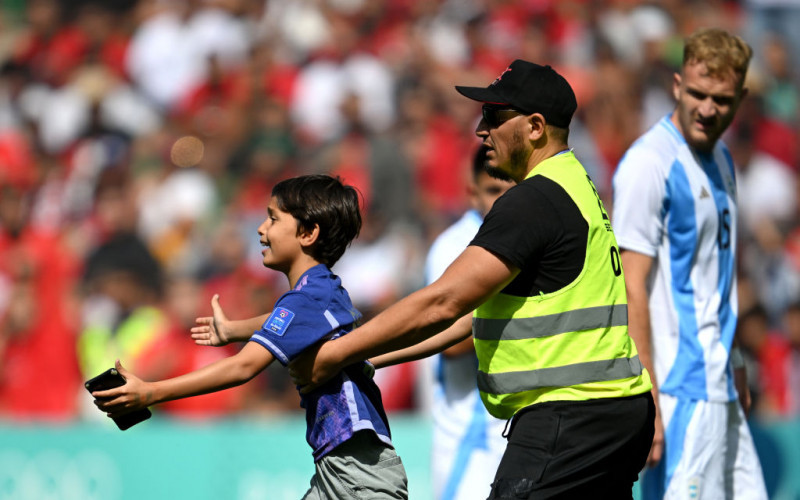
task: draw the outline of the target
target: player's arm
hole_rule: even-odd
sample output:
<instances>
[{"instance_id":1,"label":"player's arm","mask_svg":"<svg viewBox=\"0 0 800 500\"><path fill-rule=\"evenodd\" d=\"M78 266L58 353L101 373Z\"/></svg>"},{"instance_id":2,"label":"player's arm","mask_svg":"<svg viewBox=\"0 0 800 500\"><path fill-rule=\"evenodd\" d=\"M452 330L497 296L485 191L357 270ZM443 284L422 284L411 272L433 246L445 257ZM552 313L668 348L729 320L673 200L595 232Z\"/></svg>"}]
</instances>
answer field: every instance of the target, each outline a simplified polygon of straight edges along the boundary
<instances>
[{"instance_id":1,"label":"player's arm","mask_svg":"<svg viewBox=\"0 0 800 500\"><path fill-rule=\"evenodd\" d=\"M213 313L213 317L199 317L195 320L198 325L191 329L191 335L196 344L200 345L221 346L234 342L248 341L254 332L259 329L269 316L269 313L244 320L231 320L227 318L219 302L219 295L215 294L212 298L211 304Z\"/></svg>"},{"instance_id":2,"label":"player's arm","mask_svg":"<svg viewBox=\"0 0 800 500\"><path fill-rule=\"evenodd\" d=\"M273 355L265 348L254 342L248 342L238 354L215 362L197 370L174 378L152 382L145 382L123 368L119 360L116 363L116 367L126 380L126 385L105 391L92 392L96 405L111 417L115 417L159 403L218 391L243 384L258 374L274 360Z\"/></svg>"},{"instance_id":3,"label":"player's arm","mask_svg":"<svg viewBox=\"0 0 800 500\"><path fill-rule=\"evenodd\" d=\"M738 335L734 337L731 352L731 360L734 376L734 382L741 406L746 416L750 413L752 402L749 385L747 381L747 377L746 366L740 350L740 344Z\"/></svg>"},{"instance_id":4,"label":"player's arm","mask_svg":"<svg viewBox=\"0 0 800 500\"><path fill-rule=\"evenodd\" d=\"M290 374L295 382L302 387L301 392L306 393L332 377L343 367L355 362L414 345L425 340L447 328L503 288L519 273L519 269L503 258L481 247L469 246L447 269L441 277L433 283L411 294L388 308L371 320L343 337L321 344L305 353L290 363Z\"/></svg>"},{"instance_id":5,"label":"player's arm","mask_svg":"<svg viewBox=\"0 0 800 500\"><path fill-rule=\"evenodd\" d=\"M380 355L370 360L375 369L421 359L437 353L450 351L451 355L455 355L451 349L457 349L463 353L473 350L471 337L472 329L472 315L468 314L458 320L448 328L437 334L415 345L396 351ZM464 343L468 345L466 350L461 347Z\"/></svg>"},{"instance_id":6,"label":"player's arm","mask_svg":"<svg viewBox=\"0 0 800 500\"><path fill-rule=\"evenodd\" d=\"M650 322L649 299L649 294L647 290L647 281L654 262L653 257L623 248L620 255L625 277L628 305L628 324L629 334L636 346L640 360L645 368L649 372L652 384L652 392L656 407L655 435L648 460L648 465L654 465L660 461L663 449L664 431L658 408L658 386L655 374L653 359L653 346Z\"/></svg>"}]
</instances>

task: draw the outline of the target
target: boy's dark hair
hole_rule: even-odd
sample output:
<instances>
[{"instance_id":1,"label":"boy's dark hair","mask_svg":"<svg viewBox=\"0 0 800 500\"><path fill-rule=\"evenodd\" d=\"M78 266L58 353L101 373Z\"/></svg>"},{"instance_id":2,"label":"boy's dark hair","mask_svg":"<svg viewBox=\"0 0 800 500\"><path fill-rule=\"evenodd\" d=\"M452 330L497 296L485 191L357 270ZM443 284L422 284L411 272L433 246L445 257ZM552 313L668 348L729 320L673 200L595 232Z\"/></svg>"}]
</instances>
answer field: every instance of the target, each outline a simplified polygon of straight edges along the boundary
<instances>
[{"instance_id":1,"label":"boy's dark hair","mask_svg":"<svg viewBox=\"0 0 800 500\"><path fill-rule=\"evenodd\" d=\"M318 261L331 267L339 260L346 248L359 234L362 222L359 206L358 192L354 187L343 184L340 179L325 175L305 175L284 180L275 185L271 193L281 210L291 214L298 222L298 233L301 229L313 230L315 224L319 225L319 237L311 249L311 255Z\"/></svg>"}]
</instances>

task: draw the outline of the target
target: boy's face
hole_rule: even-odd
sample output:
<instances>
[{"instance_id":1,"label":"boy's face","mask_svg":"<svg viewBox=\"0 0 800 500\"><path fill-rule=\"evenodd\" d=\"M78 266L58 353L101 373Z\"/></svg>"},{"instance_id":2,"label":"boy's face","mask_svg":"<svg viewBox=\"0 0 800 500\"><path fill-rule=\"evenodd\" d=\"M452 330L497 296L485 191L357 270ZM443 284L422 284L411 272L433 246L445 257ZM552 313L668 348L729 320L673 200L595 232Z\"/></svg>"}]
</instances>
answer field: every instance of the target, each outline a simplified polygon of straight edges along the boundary
<instances>
[{"instance_id":1,"label":"boy's face","mask_svg":"<svg viewBox=\"0 0 800 500\"><path fill-rule=\"evenodd\" d=\"M284 272L288 272L292 264L303 253L299 238L297 220L290 214L279 209L276 198L272 197L269 202L267 217L258 229L261 244L264 248L262 252L264 266L273 269Z\"/></svg>"}]
</instances>

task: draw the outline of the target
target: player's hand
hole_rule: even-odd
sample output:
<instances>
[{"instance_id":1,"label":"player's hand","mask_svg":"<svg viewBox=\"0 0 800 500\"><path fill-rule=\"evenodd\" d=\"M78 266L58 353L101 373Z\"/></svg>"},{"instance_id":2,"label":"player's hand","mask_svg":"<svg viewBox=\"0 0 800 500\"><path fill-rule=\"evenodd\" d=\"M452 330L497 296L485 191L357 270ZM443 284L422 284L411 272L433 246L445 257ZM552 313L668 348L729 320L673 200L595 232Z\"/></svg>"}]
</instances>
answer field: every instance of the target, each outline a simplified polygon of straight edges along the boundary
<instances>
[{"instance_id":1,"label":"player's hand","mask_svg":"<svg viewBox=\"0 0 800 500\"><path fill-rule=\"evenodd\" d=\"M126 384L119 387L103 391L96 391L91 394L95 398L94 403L99 409L107 413L109 417L113 418L138 410L145 408L153 403L153 392L149 383L143 381L125 369L118 359L115 363L116 370L126 379Z\"/></svg>"},{"instance_id":2,"label":"player's hand","mask_svg":"<svg viewBox=\"0 0 800 500\"><path fill-rule=\"evenodd\" d=\"M301 394L305 394L315 389L336 375L342 368L337 361L332 358L331 354L333 350L330 348L333 341L329 341L320 343L316 346L308 348L288 364L288 372L292 380L298 387Z\"/></svg>"},{"instance_id":3,"label":"player's hand","mask_svg":"<svg viewBox=\"0 0 800 500\"><path fill-rule=\"evenodd\" d=\"M212 346L224 346L231 342L230 323L223 310L219 302L219 295L215 294L212 298L211 303L213 313L213 317L199 317L195 320L198 326L191 328L191 336L197 345Z\"/></svg>"},{"instance_id":4,"label":"player's hand","mask_svg":"<svg viewBox=\"0 0 800 500\"><path fill-rule=\"evenodd\" d=\"M654 425L655 431L653 440L646 464L647 467L655 467L662 459L664 447L664 428L657 402L656 404L656 409Z\"/></svg>"},{"instance_id":5,"label":"player's hand","mask_svg":"<svg viewBox=\"0 0 800 500\"><path fill-rule=\"evenodd\" d=\"M745 367L734 368L734 383L739 397L739 401L745 415L745 416L749 416L752 404L751 394L747 380L747 375Z\"/></svg>"}]
</instances>

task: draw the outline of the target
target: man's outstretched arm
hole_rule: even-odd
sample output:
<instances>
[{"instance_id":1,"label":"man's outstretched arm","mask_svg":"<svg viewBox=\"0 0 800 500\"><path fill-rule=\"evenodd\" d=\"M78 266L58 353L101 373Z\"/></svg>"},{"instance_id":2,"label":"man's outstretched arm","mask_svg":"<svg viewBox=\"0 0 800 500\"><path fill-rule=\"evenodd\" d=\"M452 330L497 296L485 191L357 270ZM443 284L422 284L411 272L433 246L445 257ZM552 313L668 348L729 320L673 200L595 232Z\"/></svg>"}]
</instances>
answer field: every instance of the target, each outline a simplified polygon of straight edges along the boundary
<instances>
[{"instance_id":1,"label":"man's outstretched arm","mask_svg":"<svg viewBox=\"0 0 800 500\"><path fill-rule=\"evenodd\" d=\"M295 383L302 387L301 392L307 392L329 379L344 367L356 362L408 347L423 341L445 329L502 289L519 273L518 269L503 258L481 247L469 246L447 269L438 280L397 302L360 327L338 339L320 344L316 349L311 349L293 361L288 369Z\"/></svg>"},{"instance_id":2,"label":"man's outstretched arm","mask_svg":"<svg viewBox=\"0 0 800 500\"><path fill-rule=\"evenodd\" d=\"M417 344L400 350L387 353L370 359L375 368L379 368L417 360L442 352L446 353L448 349L458 345L459 353L474 352L471 336L472 330L472 314L463 316L449 327L442 331ZM466 348L461 345L468 341Z\"/></svg>"}]
</instances>

